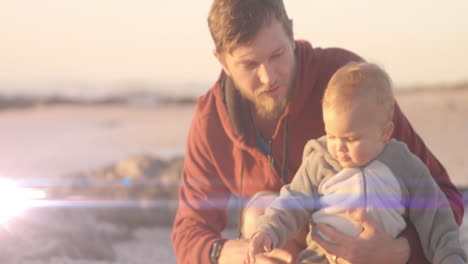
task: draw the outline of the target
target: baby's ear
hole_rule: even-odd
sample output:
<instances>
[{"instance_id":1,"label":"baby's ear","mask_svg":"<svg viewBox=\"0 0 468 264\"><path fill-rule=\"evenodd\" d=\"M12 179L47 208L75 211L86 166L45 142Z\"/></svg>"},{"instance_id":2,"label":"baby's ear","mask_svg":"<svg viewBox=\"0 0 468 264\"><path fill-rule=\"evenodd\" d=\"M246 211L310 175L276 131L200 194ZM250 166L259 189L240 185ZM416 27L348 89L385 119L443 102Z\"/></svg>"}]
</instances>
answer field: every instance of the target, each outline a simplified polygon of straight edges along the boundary
<instances>
[{"instance_id":1,"label":"baby's ear","mask_svg":"<svg viewBox=\"0 0 468 264\"><path fill-rule=\"evenodd\" d=\"M382 138L383 141L388 142L390 140L394 130L394 125L393 121L390 121L386 123L383 129Z\"/></svg>"}]
</instances>

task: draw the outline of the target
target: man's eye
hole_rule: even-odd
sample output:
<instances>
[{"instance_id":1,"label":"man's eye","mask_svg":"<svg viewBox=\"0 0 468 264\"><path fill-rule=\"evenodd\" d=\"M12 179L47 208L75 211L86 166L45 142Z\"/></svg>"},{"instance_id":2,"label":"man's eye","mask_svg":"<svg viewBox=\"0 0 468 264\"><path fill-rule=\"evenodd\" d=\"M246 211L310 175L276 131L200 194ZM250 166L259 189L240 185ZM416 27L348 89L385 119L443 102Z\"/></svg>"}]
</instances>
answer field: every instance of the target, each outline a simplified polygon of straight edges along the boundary
<instances>
[{"instance_id":1,"label":"man's eye","mask_svg":"<svg viewBox=\"0 0 468 264\"><path fill-rule=\"evenodd\" d=\"M280 52L273 54L272 59L275 59L281 57L283 54L282 50L281 52Z\"/></svg>"},{"instance_id":2,"label":"man's eye","mask_svg":"<svg viewBox=\"0 0 468 264\"><path fill-rule=\"evenodd\" d=\"M244 64L244 68L247 69L252 69L256 68L258 64L254 62L252 62Z\"/></svg>"}]
</instances>

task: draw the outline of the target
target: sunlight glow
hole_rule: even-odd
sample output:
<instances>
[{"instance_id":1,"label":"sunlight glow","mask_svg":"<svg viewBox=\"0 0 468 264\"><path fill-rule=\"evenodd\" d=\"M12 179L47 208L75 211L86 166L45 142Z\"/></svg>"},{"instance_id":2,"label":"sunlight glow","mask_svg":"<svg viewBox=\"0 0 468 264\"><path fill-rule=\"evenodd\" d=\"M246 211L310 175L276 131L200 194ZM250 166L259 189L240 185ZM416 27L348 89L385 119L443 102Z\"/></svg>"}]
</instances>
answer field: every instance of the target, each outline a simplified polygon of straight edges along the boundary
<instances>
[{"instance_id":1,"label":"sunlight glow","mask_svg":"<svg viewBox=\"0 0 468 264\"><path fill-rule=\"evenodd\" d=\"M29 208L34 207L38 203L37 199L42 199L46 196L44 191L39 190L31 188L27 188L19 186L13 181L6 179L0 178L0 224L5 224L9 222L13 217L19 215L23 212Z\"/></svg>"}]
</instances>

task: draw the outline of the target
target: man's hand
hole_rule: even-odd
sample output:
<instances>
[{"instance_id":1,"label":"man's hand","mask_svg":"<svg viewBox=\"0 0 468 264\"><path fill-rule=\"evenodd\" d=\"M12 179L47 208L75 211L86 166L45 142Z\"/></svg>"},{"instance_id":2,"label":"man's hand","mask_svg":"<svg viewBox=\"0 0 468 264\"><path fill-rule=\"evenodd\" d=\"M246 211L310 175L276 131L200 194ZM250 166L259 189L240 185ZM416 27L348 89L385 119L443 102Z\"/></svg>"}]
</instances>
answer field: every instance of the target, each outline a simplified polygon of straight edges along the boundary
<instances>
[{"instance_id":1,"label":"man's hand","mask_svg":"<svg viewBox=\"0 0 468 264\"><path fill-rule=\"evenodd\" d=\"M394 239L387 234L380 225L376 222L361 209L357 210L348 210L348 218L358 223L362 226L363 230L358 237L351 237L335 230L329 226L324 224L317 224L318 229L336 243L332 243L325 240L318 235L313 235L313 240L329 254L326 258L331 259L331 256L336 255L338 264L348 263L357 264L372 263L387 264L402 264L408 261L410 252L408 241L404 238Z\"/></svg>"},{"instance_id":2,"label":"man's hand","mask_svg":"<svg viewBox=\"0 0 468 264\"><path fill-rule=\"evenodd\" d=\"M218 262L221 264L239 264L243 262L248 251L248 240L227 240L224 245ZM255 260L255 264L292 264L293 259L290 253L282 249L274 249L267 253L261 253L256 255Z\"/></svg>"}]
</instances>

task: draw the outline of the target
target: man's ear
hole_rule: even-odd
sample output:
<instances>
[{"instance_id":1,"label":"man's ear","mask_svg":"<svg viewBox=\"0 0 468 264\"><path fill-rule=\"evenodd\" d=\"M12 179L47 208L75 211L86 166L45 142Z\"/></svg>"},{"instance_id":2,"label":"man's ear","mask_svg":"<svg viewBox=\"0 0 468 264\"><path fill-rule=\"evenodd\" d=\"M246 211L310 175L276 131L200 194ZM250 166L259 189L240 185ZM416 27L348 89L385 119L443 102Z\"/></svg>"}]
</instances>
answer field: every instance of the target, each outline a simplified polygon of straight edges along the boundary
<instances>
[{"instance_id":1,"label":"man's ear","mask_svg":"<svg viewBox=\"0 0 468 264\"><path fill-rule=\"evenodd\" d=\"M382 138L385 142L388 142L393 134L394 130L394 125L393 121L388 121L384 127L383 131Z\"/></svg>"},{"instance_id":2,"label":"man's ear","mask_svg":"<svg viewBox=\"0 0 468 264\"><path fill-rule=\"evenodd\" d=\"M220 54L217 50L213 50L213 54L221 65L223 69L223 71L227 74L225 75L231 76L231 75L230 71L229 71L222 54Z\"/></svg>"}]
</instances>

